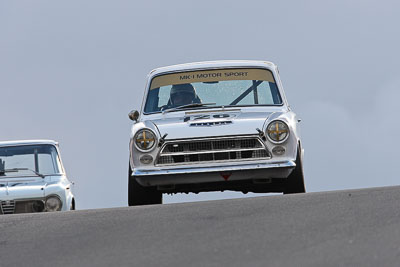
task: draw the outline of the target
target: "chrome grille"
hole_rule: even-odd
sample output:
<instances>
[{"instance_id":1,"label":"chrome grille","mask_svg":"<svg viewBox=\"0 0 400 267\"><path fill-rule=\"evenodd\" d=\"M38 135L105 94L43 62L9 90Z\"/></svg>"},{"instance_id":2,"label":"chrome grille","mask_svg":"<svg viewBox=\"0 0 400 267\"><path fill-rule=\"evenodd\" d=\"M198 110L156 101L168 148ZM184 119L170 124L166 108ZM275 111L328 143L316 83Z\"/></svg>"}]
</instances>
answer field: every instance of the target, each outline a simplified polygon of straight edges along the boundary
<instances>
[{"instance_id":1,"label":"chrome grille","mask_svg":"<svg viewBox=\"0 0 400 267\"><path fill-rule=\"evenodd\" d=\"M44 201L41 199L35 199L33 200L19 200L1 201L0 206L0 214L10 214L25 213L40 212L44 211Z\"/></svg>"},{"instance_id":2,"label":"chrome grille","mask_svg":"<svg viewBox=\"0 0 400 267\"><path fill-rule=\"evenodd\" d=\"M3 214L13 214L15 210L15 201L13 200L10 200L6 201L1 201L1 210Z\"/></svg>"},{"instance_id":3,"label":"chrome grille","mask_svg":"<svg viewBox=\"0 0 400 267\"><path fill-rule=\"evenodd\" d=\"M44 210L44 202L41 200L25 200L23 201L17 201L15 205L15 213L23 213L40 212Z\"/></svg>"},{"instance_id":4,"label":"chrome grille","mask_svg":"<svg viewBox=\"0 0 400 267\"><path fill-rule=\"evenodd\" d=\"M229 138L194 140L190 140L167 142L162 149L155 164L158 165L172 165L190 163L199 163L221 161L259 159L263 159L270 158L270 154L258 137L245 137L239 138Z\"/></svg>"}]
</instances>

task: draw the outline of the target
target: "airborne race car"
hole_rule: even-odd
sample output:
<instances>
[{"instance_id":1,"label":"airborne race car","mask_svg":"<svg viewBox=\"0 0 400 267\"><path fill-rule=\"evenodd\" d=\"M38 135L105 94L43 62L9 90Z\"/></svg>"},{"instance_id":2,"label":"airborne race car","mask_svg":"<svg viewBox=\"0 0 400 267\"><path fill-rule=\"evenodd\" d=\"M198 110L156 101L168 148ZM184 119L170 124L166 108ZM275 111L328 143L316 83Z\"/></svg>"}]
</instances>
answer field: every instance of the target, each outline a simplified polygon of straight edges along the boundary
<instances>
[{"instance_id":1,"label":"airborne race car","mask_svg":"<svg viewBox=\"0 0 400 267\"><path fill-rule=\"evenodd\" d=\"M134 110L128 115L134 122L131 132L128 191L128 205L162 204L162 193L218 191L230 190L246 192L283 192L284 194L305 192L302 161L303 157L302 143L299 134L299 120L291 110L284 94L277 67L273 63L262 61L214 61L177 65L156 69L150 72L140 112Z\"/></svg>"}]
</instances>

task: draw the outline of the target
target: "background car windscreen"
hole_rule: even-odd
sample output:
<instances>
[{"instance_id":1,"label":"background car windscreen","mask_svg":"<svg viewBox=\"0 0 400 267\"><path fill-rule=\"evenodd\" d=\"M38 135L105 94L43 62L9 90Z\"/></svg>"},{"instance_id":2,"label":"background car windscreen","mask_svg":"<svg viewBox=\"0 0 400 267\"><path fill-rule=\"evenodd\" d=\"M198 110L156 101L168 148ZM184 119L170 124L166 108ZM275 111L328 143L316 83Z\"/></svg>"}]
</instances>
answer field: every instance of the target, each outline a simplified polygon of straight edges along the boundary
<instances>
[{"instance_id":1,"label":"background car windscreen","mask_svg":"<svg viewBox=\"0 0 400 267\"><path fill-rule=\"evenodd\" d=\"M49 145L25 145L27 146L0 147L0 169L7 170L17 168L27 168L46 175L53 174L59 174L61 171L61 166L55 146ZM23 170L16 172L2 172L2 175L10 176L27 175L32 175L32 171L24 171Z\"/></svg>"}]
</instances>

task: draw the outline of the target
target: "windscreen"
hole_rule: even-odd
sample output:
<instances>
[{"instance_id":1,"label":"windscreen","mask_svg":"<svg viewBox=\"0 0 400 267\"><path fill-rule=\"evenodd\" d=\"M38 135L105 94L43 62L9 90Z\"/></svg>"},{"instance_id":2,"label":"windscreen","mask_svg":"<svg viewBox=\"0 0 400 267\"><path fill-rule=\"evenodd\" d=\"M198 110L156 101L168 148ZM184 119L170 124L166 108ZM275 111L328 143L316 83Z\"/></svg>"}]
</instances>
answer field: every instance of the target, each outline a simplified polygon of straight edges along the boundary
<instances>
[{"instance_id":1,"label":"windscreen","mask_svg":"<svg viewBox=\"0 0 400 267\"><path fill-rule=\"evenodd\" d=\"M282 99L280 95L274 78L271 72L265 69L250 68L246 69L221 69L198 71L174 73L157 76L152 79L146 101L144 112L147 113L159 112L165 110L185 106L189 108L201 108L205 103L207 107L232 106L276 105L282 105Z\"/></svg>"},{"instance_id":2,"label":"windscreen","mask_svg":"<svg viewBox=\"0 0 400 267\"><path fill-rule=\"evenodd\" d=\"M2 176L21 176L32 175L32 170L45 175L57 174L61 173L62 167L55 147L51 145L26 145L22 146L0 147L0 172ZM9 171L14 169L29 169L27 170Z\"/></svg>"}]
</instances>

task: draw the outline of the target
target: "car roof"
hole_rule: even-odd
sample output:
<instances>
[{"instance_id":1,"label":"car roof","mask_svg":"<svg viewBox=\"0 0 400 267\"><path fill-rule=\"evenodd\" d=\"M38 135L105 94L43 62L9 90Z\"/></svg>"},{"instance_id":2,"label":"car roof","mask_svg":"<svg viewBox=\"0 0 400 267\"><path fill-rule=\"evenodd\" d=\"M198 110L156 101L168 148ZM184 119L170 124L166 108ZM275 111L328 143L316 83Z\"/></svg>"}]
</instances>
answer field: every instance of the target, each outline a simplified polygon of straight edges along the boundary
<instances>
[{"instance_id":1,"label":"car roof","mask_svg":"<svg viewBox=\"0 0 400 267\"><path fill-rule=\"evenodd\" d=\"M212 68L219 68L230 67L228 68L236 67L240 68L253 67L269 68L270 69L276 68L276 65L273 63L268 61L246 60L220 60L216 61L195 62L183 64L173 65L157 68L151 71L149 75L152 76L160 74L160 73L178 71L183 71L203 69Z\"/></svg>"},{"instance_id":2,"label":"car roof","mask_svg":"<svg viewBox=\"0 0 400 267\"><path fill-rule=\"evenodd\" d=\"M51 145L58 145L58 142L57 142L53 140L16 140L14 141L0 141L0 147L5 146L10 146L29 145L46 145L44 144Z\"/></svg>"}]
</instances>

